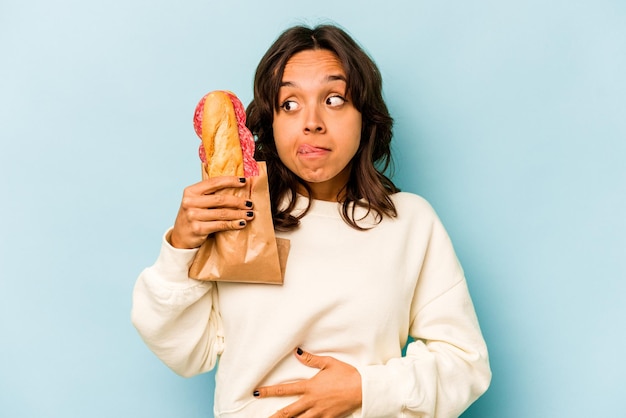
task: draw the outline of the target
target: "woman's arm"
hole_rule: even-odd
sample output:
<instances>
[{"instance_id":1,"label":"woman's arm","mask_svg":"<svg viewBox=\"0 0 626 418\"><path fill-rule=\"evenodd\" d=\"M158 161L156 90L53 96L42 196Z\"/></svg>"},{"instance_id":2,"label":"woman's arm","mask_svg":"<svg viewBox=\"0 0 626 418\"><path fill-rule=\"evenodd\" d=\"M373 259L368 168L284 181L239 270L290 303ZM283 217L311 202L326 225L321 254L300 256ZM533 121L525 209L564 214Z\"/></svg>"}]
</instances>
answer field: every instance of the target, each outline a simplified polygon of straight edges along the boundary
<instances>
[{"instance_id":1,"label":"woman's arm","mask_svg":"<svg viewBox=\"0 0 626 418\"><path fill-rule=\"evenodd\" d=\"M213 233L233 229L241 229L254 218L253 203L241 197L215 193L225 188L239 188L245 185L246 178L228 176L211 178L185 188L174 226L164 237L159 257L155 264L142 272L136 283L133 295L132 321L147 345L160 359L177 373L184 376L192 376L212 369L223 347L222 324L217 303L217 291L213 283L193 280L188 277L189 268L200 245Z\"/></svg>"},{"instance_id":2,"label":"woman's arm","mask_svg":"<svg viewBox=\"0 0 626 418\"><path fill-rule=\"evenodd\" d=\"M216 289L213 283L199 281L188 278L188 269L198 249L178 249L171 246L168 241L170 230L164 239L159 257L154 265L144 270L139 276L134 289L132 310L131 314L132 322L148 347L171 369L182 376L189 377L212 369L223 347L222 324L217 304Z\"/></svg>"},{"instance_id":3,"label":"woman's arm","mask_svg":"<svg viewBox=\"0 0 626 418\"><path fill-rule=\"evenodd\" d=\"M426 417L457 417L473 402L487 390L491 379L487 348L480 329L463 271L458 261L449 238L439 219L435 217L423 265L418 278L411 309L410 335L416 340L407 346L406 357L392 359L383 365L373 365L358 368L362 378L363 401L362 405L363 417L405 416Z\"/></svg>"},{"instance_id":4,"label":"woman's arm","mask_svg":"<svg viewBox=\"0 0 626 418\"><path fill-rule=\"evenodd\" d=\"M415 334L422 337L408 345L405 357L392 359L384 365L375 365L358 368L362 377L363 393L363 417L374 417L393 416L401 412L406 416L427 417L457 417L473 402L488 389L491 377L486 346L482 338L465 282L463 280L432 302L421 311L413 327Z\"/></svg>"}]
</instances>

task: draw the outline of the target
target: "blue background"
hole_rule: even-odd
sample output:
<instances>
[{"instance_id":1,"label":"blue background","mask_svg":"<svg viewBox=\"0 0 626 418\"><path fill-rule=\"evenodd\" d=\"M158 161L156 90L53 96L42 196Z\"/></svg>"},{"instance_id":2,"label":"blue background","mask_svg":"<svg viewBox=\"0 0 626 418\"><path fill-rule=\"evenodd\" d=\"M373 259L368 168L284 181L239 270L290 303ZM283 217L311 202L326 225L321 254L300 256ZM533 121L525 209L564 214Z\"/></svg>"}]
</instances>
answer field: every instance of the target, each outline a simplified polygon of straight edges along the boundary
<instances>
[{"instance_id":1,"label":"blue background","mask_svg":"<svg viewBox=\"0 0 626 418\"><path fill-rule=\"evenodd\" d=\"M156 258L162 234L174 219L183 187L199 180L196 139L191 122L196 101L211 89L232 89L248 104L255 65L279 32L292 24L333 21L345 27L378 62L385 80L385 96L395 119L396 182L405 190L422 194L433 204L449 230L465 270L491 356L494 378L488 393L470 408L464 417L624 417L626 245L626 2L617 0L493 1L351 1L284 2L120 0L101 2L78 0L2 0L0 7L0 226L0 414L5 417L211 417L213 374L186 379L174 375L147 350L129 322L131 292L137 274Z\"/></svg>"}]
</instances>

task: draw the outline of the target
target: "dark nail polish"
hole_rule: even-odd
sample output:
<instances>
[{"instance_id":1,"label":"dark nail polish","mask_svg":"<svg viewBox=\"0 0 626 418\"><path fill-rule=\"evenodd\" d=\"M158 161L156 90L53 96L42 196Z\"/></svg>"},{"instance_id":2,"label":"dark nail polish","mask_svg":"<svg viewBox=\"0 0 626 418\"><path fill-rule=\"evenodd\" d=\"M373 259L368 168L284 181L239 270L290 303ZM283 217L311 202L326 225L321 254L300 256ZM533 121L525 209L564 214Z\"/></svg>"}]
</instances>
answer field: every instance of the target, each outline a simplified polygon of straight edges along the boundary
<instances>
[{"instance_id":1,"label":"dark nail polish","mask_svg":"<svg viewBox=\"0 0 626 418\"><path fill-rule=\"evenodd\" d=\"M251 211L247 212L246 211L246 216L249 217L253 217L254 215L255 214Z\"/></svg>"},{"instance_id":2,"label":"dark nail polish","mask_svg":"<svg viewBox=\"0 0 626 418\"><path fill-rule=\"evenodd\" d=\"M253 204L251 201L246 201L245 204L246 207L251 208Z\"/></svg>"},{"instance_id":3,"label":"dark nail polish","mask_svg":"<svg viewBox=\"0 0 626 418\"><path fill-rule=\"evenodd\" d=\"M240 179L239 177L239 182L241 183L245 183L246 181L247 180L243 177L241 177Z\"/></svg>"},{"instance_id":4,"label":"dark nail polish","mask_svg":"<svg viewBox=\"0 0 626 418\"><path fill-rule=\"evenodd\" d=\"M298 355L302 355L303 354L303 350L302 349L298 347L296 351Z\"/></svg>"},{"instance_id":5,"label":"dark nail polish","mask_svg":"<svg viewBox=\"0 0 626 418\"><path fill-rule=\"evenodd\" d=\"M239 224L241 226L245 226L246 224L246 222L244 221L240 221Z\"/></svg>"},{"instance_id":6,"label":"dark nail polish","mask_svg":"<svg viewBox=\"0 0 626 418\"><path fill-rule=\"evenodd\" d=\"M253 394L254 397L259 397L260 395L259 391L254 391Z\"/></svg>"}]
</instances>

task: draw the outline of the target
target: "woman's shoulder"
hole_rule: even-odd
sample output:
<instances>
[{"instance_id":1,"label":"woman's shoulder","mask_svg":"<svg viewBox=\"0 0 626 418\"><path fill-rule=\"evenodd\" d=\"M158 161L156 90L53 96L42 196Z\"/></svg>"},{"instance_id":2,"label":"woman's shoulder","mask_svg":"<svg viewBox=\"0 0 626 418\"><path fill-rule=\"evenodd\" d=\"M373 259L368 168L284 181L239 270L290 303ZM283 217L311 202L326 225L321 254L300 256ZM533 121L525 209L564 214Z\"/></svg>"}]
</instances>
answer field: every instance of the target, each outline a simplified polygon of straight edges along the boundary
<instances>
[{"instance_id":1,"label":"woman's shoulder","mask_svg":"<svg viewBox=\"0 0 626 418\"><path fill-rule=\"evenodd\" d=\"M435 212L432 206L425 198L420 195L408 192L397 192L390 196L395 205L398 212L405 210L416 210L428 212Z\"/></svg>"},{"instance_id":2,"label":"woman's shoulder","mask_svg":"<svg viewBox=\"0 0 626 418\"><path fill-rule=\"evenodd\" d=\"M425 197L414 193L406 192L398 192L390 196L396 208L397 220L409 222L417 222L420 224L426 223L430 224L439 222L439 218L435 209Z\"/></svg>"}]
</instances>

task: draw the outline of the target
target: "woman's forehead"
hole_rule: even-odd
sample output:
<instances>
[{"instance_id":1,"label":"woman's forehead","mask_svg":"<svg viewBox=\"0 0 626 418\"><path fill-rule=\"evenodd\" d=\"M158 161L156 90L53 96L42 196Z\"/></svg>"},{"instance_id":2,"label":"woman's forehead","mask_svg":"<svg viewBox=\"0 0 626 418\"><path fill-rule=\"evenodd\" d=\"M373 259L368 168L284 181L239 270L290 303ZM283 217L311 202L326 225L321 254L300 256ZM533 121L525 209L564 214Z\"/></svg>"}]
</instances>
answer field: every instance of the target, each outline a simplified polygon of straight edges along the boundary
<instances>
[{"instance_id":1,"label":"woman's forehead","mask_svg":"<svg viewBox=\"0 0 626 418\"><path fill-rule=\"evenodd\" d=\"M302 78L316 78L320 81L325 81L329 82L339 80L346 81L346 73L340 60L333 52L326 50L319 49L317 50L307 50L296 53L287 61L283 72L282 83L293 83Z\"/></svg>"}]
</instances>

